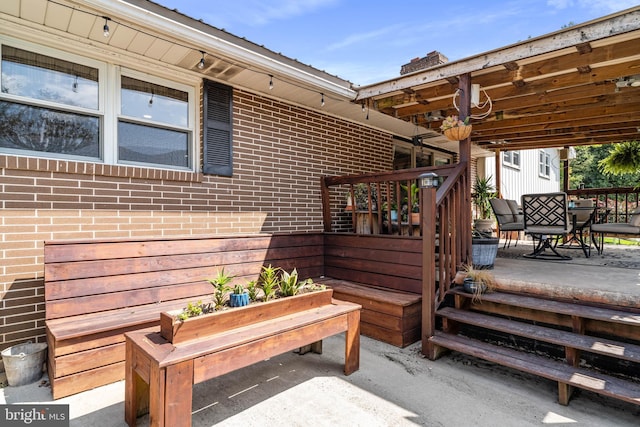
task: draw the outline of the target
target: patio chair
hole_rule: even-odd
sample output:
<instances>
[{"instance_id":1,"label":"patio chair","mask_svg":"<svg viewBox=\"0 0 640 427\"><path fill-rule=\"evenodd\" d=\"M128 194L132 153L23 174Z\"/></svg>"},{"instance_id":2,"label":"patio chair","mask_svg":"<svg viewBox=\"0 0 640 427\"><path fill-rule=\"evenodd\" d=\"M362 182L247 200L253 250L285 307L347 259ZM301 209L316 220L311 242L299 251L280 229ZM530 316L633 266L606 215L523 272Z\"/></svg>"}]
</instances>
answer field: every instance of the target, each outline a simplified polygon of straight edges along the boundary
<instances>
[{"instance_id":1,"label":"patio chair","mask_svg":"<svg viewBox=\"0 0 640 427\"><path fill-rule=\"evenodd\" d=\"M503 248L510 247L512 231L518 232L524 230L523 216L515 200L510 200L495 198L489 200L498 224L500 233L504 233L505 237ZM517 246L518 241L516 240L515 246Z\"/></svg>"},{"instance_id":2,"label":"patio chair","mask_svg":"<svg viewBox=\"0 0 640 427\"><path fill-rule=\"evenodd\" d=\"M529 194L522 195L522 206L524 217L524 233L532 236L535 251L523 257L556 260L571 260L570 256L560 254L556 249L559 239L568 235L571 231L571 226L568 219L567 200L567 195L563 192L555 192L557 193ZM547 252L548 249L551 253Z\"/></svg>"},{"instance_id":3,"label":"patio chair","mask_svg":"<svg viewBox=\"0 0 640 427\"><path fill-rule=\"evenodd\" d=\"M597 223L590 226L594 244L599 254L602 255L604 248L604 235L606 234L621 235L640 238L640 206L637 206L630 214L628 223Z\"/></svg>"},{"instance_id":4,"label":"patio chair","mask_svg":"<svg viewBox=\"0 0 640 427\"><path fill-rule=\"evenodd\" d=\"M572 218L571 223L572 225L571 238L559 247L574 249L582 249L587 259L590 255L591 251L591 241L587 242L585 239L587 234L590 234L590 228L596 219L597 211L595 207L594 200L590 199L581 199L573 201L574 208L569 208L570 217ZM572 245L573 241L578 245Z\"/></svg>"}]
</instances>

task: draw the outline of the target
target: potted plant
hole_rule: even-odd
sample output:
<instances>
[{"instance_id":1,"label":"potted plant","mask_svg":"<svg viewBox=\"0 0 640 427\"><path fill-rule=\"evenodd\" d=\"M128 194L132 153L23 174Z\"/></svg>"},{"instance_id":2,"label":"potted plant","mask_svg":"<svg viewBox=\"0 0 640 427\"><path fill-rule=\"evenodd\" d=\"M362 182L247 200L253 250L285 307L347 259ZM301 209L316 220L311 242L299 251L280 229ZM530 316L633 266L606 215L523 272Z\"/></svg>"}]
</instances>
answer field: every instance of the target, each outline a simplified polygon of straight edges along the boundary
<instances>
[{"instance_id":1,"label":"potted plant","mask_svg":"<svg viewBox=\"0 0 640 427\"><path fill-rule=\"evenodd\" d=\"M390 220L395 223L398 219L398 211L397 204L394 200L390 205L386 202L384 202L382 206L383 214L385 219L388 212L390 213Z\"/></svg>"},{"instance_id":2,"label":"potted plant","mask_svg":"<svg viewBox=\"0 0 640 427\"><path fill-rule=\"evenodd\" d=\"M491 233L493 229L492 209L491 208L490 199L496 197L495 188L490 184L491 176L484 178L477 177L472 190L472 199L475 206L478 217L474 223L474 229L480 232L486 232Z\"/></svg>"},{"instance_id":3,"label":"potted plant","mask_svg":"<svg viewBox=\"0 0 640 427\"><path fill-rule=\"evenodd\" d=\"M465 139L469 137L471 133L472 127L469 123L469 117L467 117L463 120L460 120L458 116L454 115L445 118L442 123L440 128L443 132L446 137L450 140L456 141L460 141Z\"/></svg>"},{"instance_id":4,"label":"potted plant","mask_svg":"<svg viewBox=\"0 0 640 427\"><path fill-rule=\"evenodd\" d=\"M469 264L464 264L462 272L464 276L463 287L466 292L473 294L472 302L477 303L481 303L482 294L494 291L495 285L495 279L492 273L486 270L477 268Z\"/></svg>"},{"instance_id":5,"label":"potted plant","mask_svg":"<svg viewBox=\"0 0 640 427\"><path fill-rule=\"evenodd\" d=\"M239 307L244 306L249 304L249 295L241 284L236 284L233 289L233 292L229 296L229 305L232 307Z\"/></svg>"},{"instance_id":6,"label":"potted plant","mask_svg":"<svg viewBox=\"0 0 640 427\"><path fill-rule=\"evenodd\" d=\"M404 190L405 194L410 194L411 198L411 206L410 211L412 224L419 224L420 220L419 207L420 203L419 199L420 187L415 183L413 183L409 186L405 185L401 185L402 189ZM408 204L408 196L405 196L403 200ZM407 210L409 209L407 206Z\"/></svg>"},{"instance_id":7,"label":"potted plant","mask_svg":"<svg viewBox=\"0 0 640 427\"><path fill-rule=\"evenodd\" d=\"M355 205L357 211L369 211L369 186L364 183L357 183L353 188L354 199ZM372 211L377 211L377 194L374 187L372 187L370 192L371 194L371 207Z\"/></svg>"},{"instance_id":8,"label":"potted plant","mask_svg":"<svg viewBox=\"0 0 640 427\"><path fill-rule=\"evenodd\" d=\"M242 293L248 299L256 298L256 303L229 309L216 309L210 304L202 304L200 300L195 304L189 303L186 308L160 313L161 335L174 344L190 341L214 332L221 332L232 326L237 327L265 321L281 316L315 308L332 303L333 291L322 285L315 285L311 279L299 280L296 268L290 274L280 268L263 265L259 282L248 282L246 291L241 285L237 285L231 290L228 285L232 277L220 270L216 278L206 280L215 285L214 300L223 299L217 294L232 291L229 301L231 305L231 295ZM261 302L257 302L257 291L258 287L269 296L263 298Z\"/></svg>"}]
</instances>

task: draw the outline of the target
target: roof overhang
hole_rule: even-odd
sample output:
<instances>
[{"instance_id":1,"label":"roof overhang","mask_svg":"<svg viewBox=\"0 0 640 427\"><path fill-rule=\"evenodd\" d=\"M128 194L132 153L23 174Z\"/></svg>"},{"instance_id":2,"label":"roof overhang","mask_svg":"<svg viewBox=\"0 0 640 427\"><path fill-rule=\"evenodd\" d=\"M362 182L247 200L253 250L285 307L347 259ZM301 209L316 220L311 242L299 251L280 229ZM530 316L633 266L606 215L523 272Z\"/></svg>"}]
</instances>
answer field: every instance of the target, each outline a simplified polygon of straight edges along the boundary
<instances>
[{"instance_id":1,"label":"roof overhang","mask_svg":"<svg viewBox=\"0 0 640 427\"><path fill-rule=\"evenodd\" d=\"M484 119L473 120L472 144L487 149L517 149L572 146L611 143L638 138L640 130L640 6L615 14L502 48L374 84L358 88L357 102L362 102L383 113L426 127L438 129L442 121L436 117L458 114L453 102L460 75L470 74L472 83L481 86L481 102L486 101L485 92L492 101L492 113Z\"/></svg>"},{"instance_id":2,"label":"roof overhang","mask_svg":"<svg viewBox=\"0 0 640 427\"><path fill-rule=\"evenodd\" d=\"M106 60L117 59L122 63L137 64L166 75L176 72L196 78L205 78L225 83L237 88L246 90L378 129L384 132L410 138L415 132L415 125L373 110L363 112L361 105L353 102L357 94L351 82L295 60L183 14L147 0L1 0L0 5L0 33L47 45L78 54L78 49ZM106 16L110 31L109 38L102 35ZM205 58L205 68L197 68L203 53Z\"/></svg>"}]
</instances>

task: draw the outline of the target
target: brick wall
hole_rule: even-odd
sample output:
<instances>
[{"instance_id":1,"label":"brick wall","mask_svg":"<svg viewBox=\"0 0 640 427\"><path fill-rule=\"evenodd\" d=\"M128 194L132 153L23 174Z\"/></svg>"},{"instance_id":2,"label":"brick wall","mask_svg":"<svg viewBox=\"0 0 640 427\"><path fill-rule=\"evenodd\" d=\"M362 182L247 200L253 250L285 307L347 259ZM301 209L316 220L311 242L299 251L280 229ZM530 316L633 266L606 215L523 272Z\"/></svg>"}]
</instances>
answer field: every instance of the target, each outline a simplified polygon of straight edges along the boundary
<instances>
[{"instance_id":1,"label":"brick wall","mask_svg":"<svg viewBox=\"0 0 640 427\"><path fill-rule=\"evenodd\" d=\"M43 266L43 244L45 240L86 238L250 233L322 230L322 220L319 182L321 177L392 169L392 144L390 135L330 116L242 91L234 91L234 176L225 177L124 166L113 166L76 162L0 155L0 189L2 193L0 217L1 256L0 273L0 349L29 340L44 341Z\"/></svg>"}]
</instances>

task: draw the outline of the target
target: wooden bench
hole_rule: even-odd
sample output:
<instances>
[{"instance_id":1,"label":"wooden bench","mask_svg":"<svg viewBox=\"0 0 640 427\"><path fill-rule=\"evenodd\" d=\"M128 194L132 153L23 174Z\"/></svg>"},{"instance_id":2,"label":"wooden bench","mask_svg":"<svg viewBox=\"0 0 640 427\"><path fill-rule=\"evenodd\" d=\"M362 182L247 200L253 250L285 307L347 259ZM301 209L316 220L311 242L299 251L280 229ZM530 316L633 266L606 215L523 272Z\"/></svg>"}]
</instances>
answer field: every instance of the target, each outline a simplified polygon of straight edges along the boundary
<instances>
[{"instance_id":1,"label":"wooden bench","mask_svg":"<svg viewBox=\"0 0 640 427\"><path fill-rule=\"evenodd\" d=\"M225 319L209 319L199 318L199 321L213 320L212 325L217 330L211 334L203 333L196 338L177 343L166 339L167 334L155 331L139 331L126 333L125 420L129 426L135 426L138 416L149 412L151 426L191 426L192 390L193 385L219 376L345 331L345 361L344 372L346 376L359 369L359 340L360 306L342 301L331 300L331 291L326 291L321 300L313 300L315 305L299 310L292 303L270 316L241 313L245 309L252 310L251 306L241 308L236 314L233 309L221 314ZM168 329L163 324L162 332Z\"/></svg>"},{"instance_id":2,"label":"wooden bench","mask_svg":"<svg viewBox=\"0 0 640 427\"><path fill-rule=\"evenodd\" d=\"M343 233L325 233L325 275L328 277L315 280L334 289L335 298L360 304L363 308L361 318L361 331L363 335L400 347L405 347L419 340L421 335L422 263L422 242L420 237L374 235L354 235Z\"/></svg>"},{"instance_id":3,"label":"wooden bench","mask_svg":"<svg viewBox=\"0 0 640 427\"><path fill-rule=\"evenodd\" d=\"M185 307L187 303L210 299L212 287L205 279L216 275L217 269L222 267L241 284L257 278L262 266L270 264L287 269L297 268L302 277L322 276L323 235L319 234L298 233L283 235L266 235L139 239L57 241L45 242L44 252L46 329L48 345L48 372L54 400L59 398L124 379L125 375L125 333L158 325L161 312Z\"/></svg>"},{"instance_id":4,"label":"wooden bench","mask_svg":"<svg viewBox=\"0 0 640 427\"><path fill-rule=\"evenodd\" d=\"M333 289L335 299L356 303L362 306L361 321L361 334L400 347L405 347L419 340L421 336L421 295L361 284L330 278L320 278L315 281Z\"/></svg>"}]
</instances>

